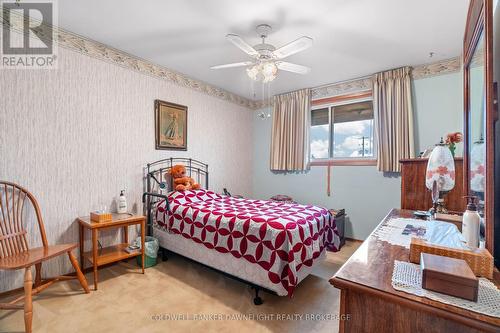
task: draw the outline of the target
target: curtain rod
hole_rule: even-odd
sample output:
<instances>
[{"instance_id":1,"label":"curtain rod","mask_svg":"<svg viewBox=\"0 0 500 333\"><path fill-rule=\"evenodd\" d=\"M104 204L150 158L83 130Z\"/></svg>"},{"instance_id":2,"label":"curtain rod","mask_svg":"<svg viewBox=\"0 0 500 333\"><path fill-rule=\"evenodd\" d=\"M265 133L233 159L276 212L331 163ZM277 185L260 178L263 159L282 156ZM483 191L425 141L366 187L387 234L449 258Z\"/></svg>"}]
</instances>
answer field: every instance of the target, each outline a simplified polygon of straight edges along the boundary
<instances>
[{"instance_id":1,"label":"curtain rod","mask_svg":"<svg viewBox=\"0 0 500 333\"><path fill-rule=\"evenodd\" d=\"M325 87L339 84L351 82L370 78L374 75L367 75L362 77L357 78L344 80L331 83L325 84L318 86L313 87L309 88L312 90L315 89L319 89Z\"/></svg>"},{"instance_id":2,"label":"curtain rod","mask_svg":"<svg viewBox=\"0 0 500 333\"><path fill-rule=\"evenodd\" d=\"M301 88L294 90L285 92L278 94L273 95L273 97L283 95L305 89L310 89L311 91L316 89L320 89L321 88L335 85L344 83L353 82L355 81L367 79L372 77L374 75L368 75L361 77L357 78L334 82L335 83L330 83L318 86L307 88Z\"/></svg>"}]
</instances>

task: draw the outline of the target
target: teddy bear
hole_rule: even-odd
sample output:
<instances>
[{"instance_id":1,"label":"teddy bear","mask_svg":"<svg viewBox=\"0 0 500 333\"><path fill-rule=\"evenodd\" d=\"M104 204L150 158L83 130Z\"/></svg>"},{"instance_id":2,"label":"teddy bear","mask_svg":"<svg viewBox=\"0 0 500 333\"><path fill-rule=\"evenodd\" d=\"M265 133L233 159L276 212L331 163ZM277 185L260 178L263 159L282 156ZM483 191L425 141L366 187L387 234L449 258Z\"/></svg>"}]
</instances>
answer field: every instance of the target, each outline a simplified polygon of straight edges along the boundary
<instances>
[{"instance_id":1,"label":"teddy bear","mask_svg":"<svg viewBox=\"0 0 500 333\"><path fill-rule=\"evenodd\" d=\"M186 176L186 169L184 165L175 165L171 167L169 174L171 175L174 189L178 191L191 190L195 190L200 189L200 184L196 183L193 178Z\"/></svg>"}]
</instances>

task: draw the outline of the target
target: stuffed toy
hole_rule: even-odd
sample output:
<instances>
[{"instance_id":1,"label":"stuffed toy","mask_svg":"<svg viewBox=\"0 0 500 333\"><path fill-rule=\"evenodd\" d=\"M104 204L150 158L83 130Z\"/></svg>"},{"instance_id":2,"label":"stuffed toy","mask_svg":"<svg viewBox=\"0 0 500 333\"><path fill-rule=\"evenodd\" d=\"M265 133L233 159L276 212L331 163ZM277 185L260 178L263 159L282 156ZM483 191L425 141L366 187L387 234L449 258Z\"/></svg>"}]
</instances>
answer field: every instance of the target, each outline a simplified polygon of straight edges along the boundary
<instances>
[{"instance_id":1,"label":"stuffed toy","mask_svg":"<svg viewBox=\"0 0 500 333\"><path fill-rule=\"evenodd\" d=\"M193 178L186 176L186 169L184 165L174 165L170 170L170 174L172 177L172 181L174 189L178 191L191 190L195 190L200 189L200 184L196 183Z\"/></svg>"}]
</instances>

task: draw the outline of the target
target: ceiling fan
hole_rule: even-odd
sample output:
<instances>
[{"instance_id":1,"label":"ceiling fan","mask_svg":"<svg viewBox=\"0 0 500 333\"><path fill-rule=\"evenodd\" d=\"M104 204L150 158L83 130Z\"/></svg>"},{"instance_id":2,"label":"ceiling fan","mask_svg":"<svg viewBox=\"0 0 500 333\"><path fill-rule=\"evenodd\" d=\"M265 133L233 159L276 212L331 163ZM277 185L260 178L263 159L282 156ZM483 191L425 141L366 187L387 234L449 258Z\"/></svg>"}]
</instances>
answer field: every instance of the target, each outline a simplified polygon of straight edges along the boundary
<instances>
[{"instance_id":1,"label":"ceiling fan","mask_svg":"<svg viewBox=\"0 0 500 333\"><path fill-rule=\"evenodd\" d=\"M250 78L257 81L269 82L275 79L277 75L278 69L299 74L306 74L310 72L310 68L288 62L282 61L282 59L302 51L312 46L313 39L307 36L303 36L277 49L273 45L265 43L265 41L272 29L271 25L263 24L256 26L256 30L263 42L252 47L239 36L235 34L229 34L225 37L237 47L254 59L248 61L212 66L211 69L219 69L239 67L247 67L246 71Z\"/></svg>"}]
</instances>

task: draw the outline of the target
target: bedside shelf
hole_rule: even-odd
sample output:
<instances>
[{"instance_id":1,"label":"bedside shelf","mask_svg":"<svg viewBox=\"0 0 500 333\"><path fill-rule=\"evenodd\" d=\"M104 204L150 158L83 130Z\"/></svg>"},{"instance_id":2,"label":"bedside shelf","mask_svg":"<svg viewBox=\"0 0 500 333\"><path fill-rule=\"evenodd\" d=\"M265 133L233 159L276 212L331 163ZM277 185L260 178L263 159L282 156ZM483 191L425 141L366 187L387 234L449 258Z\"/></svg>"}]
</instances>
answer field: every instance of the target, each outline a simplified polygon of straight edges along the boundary
<instances>
[{"instance_id":1,"label":"bedside shelf","mask_svg":"<svg viewBox=\"0 0 500 333\"><path fill-rule=\"evenodd\" d=\"M104 222L92 222L89 217L82 217L77 219L79 225L80 247L80 264L83 270L86 262L88 261L93 265L94 285L94 289L97 290L98 282L98 267L104 265L139 256L142 256L142 261L141 268L143 275L145 272L144 260L145 256L144 249L145 242L146 216L127 214L112 214L112 220ZM100 230L107 230L112 228L123 230L123 238L121 243L100 249L98 249L98 239ZM140 225L141 233L141 249L128 253L125 249L129 246L128 231L128 227L137 225ZM85 233L86 229L91 232L92 250L88 251L84 251ZM97 250L95 259L93 251Z\"/></svg>"},{"instance_id":2,"label":"bedside shelf","mask_svg":"<svg viewBox=\"0 0 500 333\"><path fill-rule=\"evenodd\" d=\"M141 255L141 251L139 250L129 253L124 250L130 245L127 243L121 243L116 245L105 247L99 250L98 249L97 265L99 266L118 261L130 258ZM84 252L83 257L93 264L94 264L93 259L93 255L92 251Z\"/></svg>"}]
</instances>

